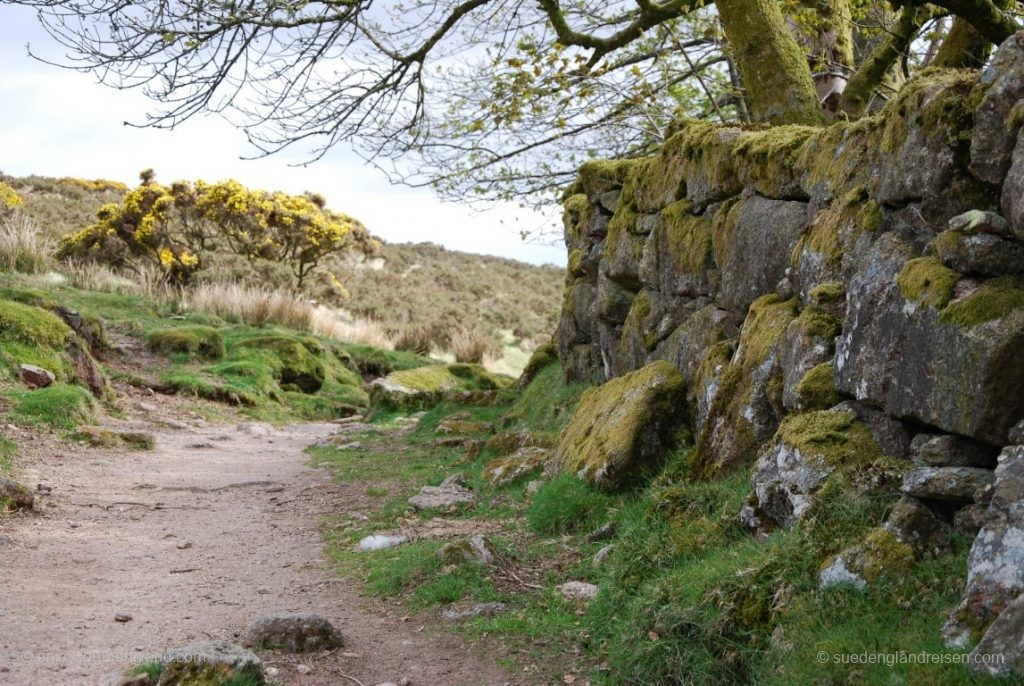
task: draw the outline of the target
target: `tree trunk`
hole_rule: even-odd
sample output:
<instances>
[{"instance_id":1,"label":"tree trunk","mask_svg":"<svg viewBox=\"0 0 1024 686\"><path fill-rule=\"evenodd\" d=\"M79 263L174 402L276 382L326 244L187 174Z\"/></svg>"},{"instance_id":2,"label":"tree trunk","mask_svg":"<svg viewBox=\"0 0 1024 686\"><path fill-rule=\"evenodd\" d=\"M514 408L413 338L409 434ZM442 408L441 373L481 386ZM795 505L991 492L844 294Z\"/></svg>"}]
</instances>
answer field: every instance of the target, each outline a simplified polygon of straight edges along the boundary
<instances>
[{"instance_id":1,"label":"tree trunk","mask_svg":"<svg viewBox=\"0 0 1024 686\"><path fill-rule=\"evenodd\" d=\"M839 104L839 111L846 113L852 120L860 117L864 112L875 90L883 81L887 73L896 61L907 50L923 24L931 17L931 11L924 7L905 6L895 25L886 39L874 49L848 83Z\"/></svg>"},{"instance_id":2,"label":"tree trunk","mask_svg":"<svg viewBox=\"0 0 1024 686\"><path fill-rule=\"evenodd\" d=\"M934 61L934 66L956 68L979 68L985 65L993 47L994 43L967 20L956 16L949 31L944 38ZM1009 6L1009 0L994 0L994 5L1001 10Z\"/></svg>"},{"instance_id":3,"label":"tree trunk","mask_svg":"<svg viewBox=\"0 0 1024 686\"><path fill-rule=\"evenodd\" d=\"M819 124L824 122L806 57L787 27L777 0L720 0L716 3L726 36L731 47L747 97L747 102L753 119L776 124Z\"/></svg>"}]
</instances>

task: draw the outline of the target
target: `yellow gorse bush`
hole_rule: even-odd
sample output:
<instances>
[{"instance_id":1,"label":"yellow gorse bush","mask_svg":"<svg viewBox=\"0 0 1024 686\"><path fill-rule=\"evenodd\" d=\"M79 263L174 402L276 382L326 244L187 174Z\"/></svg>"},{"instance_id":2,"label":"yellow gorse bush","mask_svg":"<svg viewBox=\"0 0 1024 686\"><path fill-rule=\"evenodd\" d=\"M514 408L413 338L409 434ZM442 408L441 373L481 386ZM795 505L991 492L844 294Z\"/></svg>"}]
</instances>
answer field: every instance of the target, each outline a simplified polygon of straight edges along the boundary
<instances>
[{"instance_id":1,"label":"yellow gorse bush","mask_svg":"<svg viewBox=\"0 0 1024 686\"><path fill-rule=\"evenodd\" d=\"M0 181L0 213L9 211L22 205L23 201L21 197L11 186L4 182Z\"/></svg>"},{"instance_id":2,"label":"yellow gorse bush","mask_svg":"<svg viewBox=\"0 0 1024 686\"><path fill-rule=\"evenodd\" d=\"M97 212L97 221L85 229L63 239L60 256L91 259L118 266L128 266L138 258L146 259L160 268L169 280L178 283L187 282L191 274L202 267L202 255L212 252L232 252L253 260L265 260L288 263L299 286L324 258L334 253L351 250L373 251L374 242L363 225L347 215L326 209L323 197L314 194L294 195L250 189L233 179L215 183L179 181L167 186L157 183L151 170L141 174L142 184L127 192L122 203L106 205Z\"/></svg>"}]
</instances>

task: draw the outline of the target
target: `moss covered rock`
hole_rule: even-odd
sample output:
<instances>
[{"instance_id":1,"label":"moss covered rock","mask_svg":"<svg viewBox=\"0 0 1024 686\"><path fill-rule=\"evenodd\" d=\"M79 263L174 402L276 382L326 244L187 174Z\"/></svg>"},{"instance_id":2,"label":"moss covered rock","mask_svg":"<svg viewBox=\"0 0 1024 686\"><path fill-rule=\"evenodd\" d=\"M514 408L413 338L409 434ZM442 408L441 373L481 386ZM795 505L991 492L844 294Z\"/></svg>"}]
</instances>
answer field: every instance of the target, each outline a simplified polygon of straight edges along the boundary
<instances>
[{"instance_id":1,"label":"moss covered rock","mask_svg":"<svg viewBox=\"0 0 1024 686\"><path fill-rule=\"evenodd\" d=\"M218 359L224 355L225 351L224 341L216 329L208 326L195 325L177 327L157 330L150 333L147 338L149 346L153 351L163 354L185 354L210 359Z\"/></svg>"},{"instance_id":2,"label":"moss covered rock","mask_svg":"<svg viewBox=\"0 0 1024 686\"><path fill-rule=\"evenodd\" d=\"M553 455L554 462L563 471L577 475L595 485L607 488L614 488L641 477L656 467L670 446L672 433L687 417L685 397L686 385L682 373L670 363L661 361L652 363L633 373L618 377L584 393L575 413L560 436Z\"/></svg>"},{"instance_id":3,"label":"moss covered rock","mask_svg":"<svg viewBox=\"0 0 1024 686\"><path fill-rule=\"evenodd\" d=\"M981 282L960 282L961 275L929 257L914 259L915 247L905 239L892 233L881 236L864 256L848 287L850 310L838 341L835 361L837 389L883 410L887 414L998 445L1005 444L1008 430L1024 417L1024 396L1018 391L1024 383L1024 364L1019 352L1024 344L1024 280L1010 275Z\"/></svg>"},{"instance_id":4,"label":"moss covered rock","mask_svg":"<svg viewBox=\"0 0 1024 686\"><path fill-rule=\"evenodd\" d=\"M787 527L798 521L811 506L818 491L836 469L864 465L883 455L867 427L858 421L852 411L817 411L787 417L781 424L772 443L763 450L756 463L751 477L752 493L741 515L745 524L753 529L770 529L778 526Z\"/></svg>"},{"instance_id":5,"label":"moss covered rock","mask_svg":"<svg viewBox=\"0 0 1024 686\"><path fill-rule=\"evenodd\" d=\"M736 352L723 367L716 383L707 386L707 391L713 390L713 396L705 399L708 414L701 420L694 465L699 474L709 477L754 461L761 444L773 437L783 412L782 396L783 384L780 363L780 342L787 327L796 317L796 301L771 294L757 299L751 306L742 328Z\"/></svg>"},{"instance_id":6,"label":"moss covered rock","mask_svg":"<svg viewBox=\"0 0 1024 686\"><path fill-rule=\"evenodd\" d=\"M482 472L489 485L497 487L507 485L516 482L545 467L551 457L551 451L541 447L524 447L511 454L488 461L484 466Z\"/></svg>"},{"instance_id":7,"label":"moss covered rock","mask_svg":"<svg viewBox=\"0 0 1024 686\"><path fill-rule=\"evenodd\" d=\"M262 663L256 654L239 646L220 640L192 644L178 649L165 651L161 656L161 672L157 686L210 686L227 683L242 683L260 685L265 684Z\"/></svg>"},{"instance_id":8,"label":"moss covered rock","mask_svg":"<svg viewBox=\"0 0 1024 686\"><path fill-rule=\"evenodd\" d=\"M291 386L304 393L310 394L315 393L323 387L325 379L325 371L320 352L319 344L313 339L303 340L287 336L262 336L245 339L236 344L234 350L247 350L265 354L260 358L269 364L281 386L287 390Z\"/></svg>"},{"instance_id":9,"label":"moss covered rock","mask_svg":"<svg viewBox=\"0 0 1024 686\"><path fill-rule=\"evenodd\" d=\"M507 387L514 381L510 377L489 372L482 365L470 364L430 365L416 369L394 372L383 378L374 381L369 385L371 405L382 408L408 410L421 409L432 406L460 391L492 391Z\"/></svg>"}]
</instances>

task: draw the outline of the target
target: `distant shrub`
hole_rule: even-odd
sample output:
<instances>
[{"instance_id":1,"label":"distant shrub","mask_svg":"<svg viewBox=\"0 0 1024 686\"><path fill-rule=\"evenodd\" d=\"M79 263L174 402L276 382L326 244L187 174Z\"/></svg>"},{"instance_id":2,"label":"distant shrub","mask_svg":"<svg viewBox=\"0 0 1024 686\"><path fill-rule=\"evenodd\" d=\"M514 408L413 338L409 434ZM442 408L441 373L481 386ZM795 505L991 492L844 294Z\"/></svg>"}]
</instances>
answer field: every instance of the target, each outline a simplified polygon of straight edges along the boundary
<instances>
[{"instance_id":1,"label":"distant shrub","mask_svg":"<svg viewBox=\"0 0 1024 686\"><path fill-rule=\"evenodd\" d=\"M43 235L35 224L28 218L16 213L0 220L0 272L41 273L49 270L52 265L56 245L54 241Z\"/></svg>"},{"instance_id":2,"label":"distant shrub","mask_svg":"<svg viewBox=\"0 0 1024 686\"><path fill-rule=\"evenodd\" d=\"M451 348L457 362L466 363L481 363L491 346L485 333L478 330L459 330L451 336Z\"/></svg>"},{"instance_id":3,"label":"distant shrub","mask_svg":"<svg viewBox=\"0 0 1024 686\"><path fill-rule=\"evenodd\" d=\"M7 183L0 181L0 216L3 216L23 204L21 196Z\"/></svg>"},{"instance_id":4,"label":"distant shrub","mask_svg":"<svg viewBox=\"0 0 1024 686\"><path fill-rule=\"evenodd\" d=\"M335 253L358 250L370 252L377 246L363 225L349 216L326 209L323 198L313 194L294 196L283 193L252 190L233 180L215 183L178 181L169 186L156 183L152 170L140 174L141 185L128 192L121 204L106 204L97 211L97 222L83 230L65 237L61 245L61 256L90 259L114 266L125 266L141 260L159 267L168 281L184 285L202 266L203 255L209 252L223 252L241 255L252 261L264 260L289 264L299 287L324 258Z\"/></svg>"}]
</instances>

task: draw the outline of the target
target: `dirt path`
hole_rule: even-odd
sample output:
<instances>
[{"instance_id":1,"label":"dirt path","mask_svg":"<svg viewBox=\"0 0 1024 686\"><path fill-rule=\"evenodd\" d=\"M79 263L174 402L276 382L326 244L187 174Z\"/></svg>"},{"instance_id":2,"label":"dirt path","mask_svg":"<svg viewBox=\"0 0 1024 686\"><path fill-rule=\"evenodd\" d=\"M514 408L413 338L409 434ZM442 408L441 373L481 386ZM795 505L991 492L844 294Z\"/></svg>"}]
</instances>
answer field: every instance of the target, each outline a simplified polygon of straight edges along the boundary
<instances>
[{"instance_id":1,"label":"dirt path","mask_svg":"<svg viewBox=\"0 0 1024 686\"><path fill-rule=\"evenodd\" d=\"M324 558L318 518L346 509L346 486L332 484L327 472L309 467L303 448L337 427L303 424L260 436L229 426L159 431L156 451L130 453L61 447L21 465L24 482L52 486L52 494L38 498L39 512L0 521L0 683L27 686L66 684L95 686L111 673L158 656L163 650L216 637L235 641L251 620L279 611L314 611L330 618L347 639L344 649L301 659L274 654L263 655L276 683L309 685L348 684L342 672L368 685L409 677L414 686L490 685L507 683L509 675L490 661L467 650L458 637L388 616L374 602L360 597L351 582L334 575ZM131 622L114 621L119 611L131 615Z\"/></svg>"}]
</instances>

